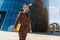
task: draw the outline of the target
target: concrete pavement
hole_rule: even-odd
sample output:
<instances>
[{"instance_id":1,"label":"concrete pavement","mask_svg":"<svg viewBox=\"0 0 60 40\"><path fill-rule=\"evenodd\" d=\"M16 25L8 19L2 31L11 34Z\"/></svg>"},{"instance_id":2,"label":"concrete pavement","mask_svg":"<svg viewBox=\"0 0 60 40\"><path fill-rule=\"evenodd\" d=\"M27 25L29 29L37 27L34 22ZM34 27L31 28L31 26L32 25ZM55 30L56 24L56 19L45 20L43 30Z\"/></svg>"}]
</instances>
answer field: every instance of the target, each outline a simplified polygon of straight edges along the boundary
<instances>
[{"instance_id":1,"label":"concrete pavement","mask_svg":"<svg viewBox=\"0 0 60 40\"><path fill-rule=\"evenodd\" d=\"M48 35L44 34L40 34L28 33L27 38L26 40L60 40L60 36ZM16 32L12 32L0 31L0 40L18 40L19 38L18 37L18 33Z\"/></svg>"}]
</instances>

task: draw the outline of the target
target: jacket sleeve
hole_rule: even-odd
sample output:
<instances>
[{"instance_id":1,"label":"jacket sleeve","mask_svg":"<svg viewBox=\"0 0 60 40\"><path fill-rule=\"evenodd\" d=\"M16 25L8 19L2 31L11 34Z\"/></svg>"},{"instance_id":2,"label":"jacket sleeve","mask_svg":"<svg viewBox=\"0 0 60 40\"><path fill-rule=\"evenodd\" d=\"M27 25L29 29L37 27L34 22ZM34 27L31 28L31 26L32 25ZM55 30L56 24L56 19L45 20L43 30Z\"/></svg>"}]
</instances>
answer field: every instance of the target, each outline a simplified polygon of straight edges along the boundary
<instances>
[{"instance_id":1,"label":"jacket sleeve","mask_svg":"<svg viewBox=\"0 0 60 40\"><path fill-rule=\"evenodd\" d=\"M18 22L19 22L20 18L20 11L16 18L14 26L14 28L15 30Z\"/></svg>"},{"instance_id":2,"label":"jacket sleeve","mask_svg":"<svg viewBox=\"0 0 60 40\"><path fill-rule=\"evenodd\" d=\"M30 20L30 15L29 18L29 24L30 32L32 32L32 28Z\"/></svg>"}]
</instances>

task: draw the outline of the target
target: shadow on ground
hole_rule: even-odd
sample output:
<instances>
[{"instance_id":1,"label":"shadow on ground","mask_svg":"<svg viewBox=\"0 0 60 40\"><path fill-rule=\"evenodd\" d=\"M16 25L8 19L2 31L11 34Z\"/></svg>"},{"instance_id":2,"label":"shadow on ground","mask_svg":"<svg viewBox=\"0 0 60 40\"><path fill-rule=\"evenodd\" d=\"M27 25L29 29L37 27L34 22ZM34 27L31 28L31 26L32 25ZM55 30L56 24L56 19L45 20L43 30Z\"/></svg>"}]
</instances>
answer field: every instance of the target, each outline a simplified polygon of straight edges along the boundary
<instances>
[{"instance_id":1,"label":"shadow on ground","mask_svg":"<svg viewBox=\"0 0 60 40\"><path fill-rule=\"evenodd\" d=\"M45 35L56 36L60 36L60 32L53 33L41 32L34 32L31 34L38 34Z\"/></svg>"}]
</instances>

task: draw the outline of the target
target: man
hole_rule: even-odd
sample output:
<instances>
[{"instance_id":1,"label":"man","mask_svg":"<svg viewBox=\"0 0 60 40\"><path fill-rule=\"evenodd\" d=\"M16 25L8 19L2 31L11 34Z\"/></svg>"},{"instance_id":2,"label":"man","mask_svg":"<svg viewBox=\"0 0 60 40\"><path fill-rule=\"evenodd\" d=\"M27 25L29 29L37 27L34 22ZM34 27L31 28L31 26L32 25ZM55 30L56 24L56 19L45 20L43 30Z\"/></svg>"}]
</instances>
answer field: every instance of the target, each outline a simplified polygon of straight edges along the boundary
<instances>
[{"instance_id":1,"label":"man","mask_svg":"<svg viewBox=\"0 0 60 40\"><path fill-rule=\"evenodd\" d=\"M15 29L17 25L20 21L21 26L18 33L19 33L19 40L26 40L26 38L29 26L30 24L30 32L32 32L31 28L30 19L29 15L28 14L29 10L29 6L28 5L24 5L23 10L23 12L19 12L18 16L17 17L15 23L15 27L14 25Z\"/></svg>"}]
</instances>

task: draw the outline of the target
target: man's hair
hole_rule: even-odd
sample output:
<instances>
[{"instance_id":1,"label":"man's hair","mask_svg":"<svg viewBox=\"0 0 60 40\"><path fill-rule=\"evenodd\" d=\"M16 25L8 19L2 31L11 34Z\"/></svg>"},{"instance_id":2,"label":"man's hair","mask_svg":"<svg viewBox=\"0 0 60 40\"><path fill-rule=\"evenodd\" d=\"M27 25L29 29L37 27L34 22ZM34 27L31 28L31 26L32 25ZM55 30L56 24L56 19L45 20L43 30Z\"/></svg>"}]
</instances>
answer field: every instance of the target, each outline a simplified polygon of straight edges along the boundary
<instances>
[{"instance_id":1,"label":"man's hair","mask_svg":"<svg viewBox=\"0 0 60 40\"><path fill-rule=\"evenodd\" d=\"M29 7L27 4L24 4L23 7L23 9L28 6Z\"/></svg>"}]
</instances>

